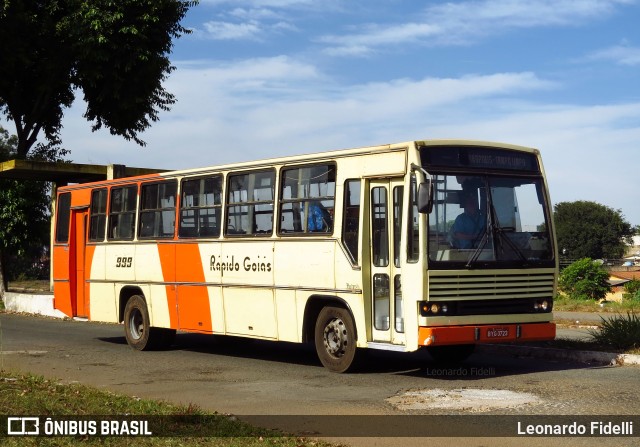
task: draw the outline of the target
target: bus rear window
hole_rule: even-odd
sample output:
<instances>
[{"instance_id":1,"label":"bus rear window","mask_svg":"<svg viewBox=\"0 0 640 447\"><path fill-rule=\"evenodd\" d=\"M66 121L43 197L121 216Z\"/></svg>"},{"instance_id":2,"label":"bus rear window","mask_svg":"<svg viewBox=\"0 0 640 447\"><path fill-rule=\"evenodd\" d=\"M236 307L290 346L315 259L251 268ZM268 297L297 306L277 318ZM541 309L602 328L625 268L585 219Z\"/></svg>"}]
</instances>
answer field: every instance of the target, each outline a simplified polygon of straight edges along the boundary
<instances>
[{"instance_id":1,"label":"bus rear window","mask_svg":"<svg viewBox=\"0 0 640 447\"><path fill-rule=\"evenodd\" d=\"M63 193L58 197L56 225L56 237L55 241L59 243L67 243L69 239L70 208L71 206L71 193Z\"/></svg>"}]
</instances>

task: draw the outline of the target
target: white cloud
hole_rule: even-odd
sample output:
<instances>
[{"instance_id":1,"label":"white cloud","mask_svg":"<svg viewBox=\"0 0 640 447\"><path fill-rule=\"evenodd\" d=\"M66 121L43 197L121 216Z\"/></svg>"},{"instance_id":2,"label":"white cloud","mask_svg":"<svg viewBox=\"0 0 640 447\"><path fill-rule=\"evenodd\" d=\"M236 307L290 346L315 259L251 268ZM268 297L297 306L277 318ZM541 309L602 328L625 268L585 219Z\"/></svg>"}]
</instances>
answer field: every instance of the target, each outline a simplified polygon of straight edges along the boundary
<instances>
[{"instance_id":1,"label":"white cloud","mask_svg":"<svg viewBox=\"0 0 640 447\"><path fill-rule=\"evenodd\" d=\"M235 23L215 21L211 21L203 24L204 29L207 37L216 40L231 40L258 39L261 32L261 28L258 22L253 21L242 23Z\"/></svg>"},{"instance_id":2,"label":"white cloud","mask_svg":"<svg viewBox=\"0 0 640 447\"><path fill-rule=\"evenodd\" d=\"M612 61L617 64L622 65L633 66L640 65L640 47L633 47L626 45L618 45L596 51L587 56L585 60L599 60Z\"/></svg>"},{"instance_id":3,"label":"white cloud","mask_svg":"<svg viewBox=\"0 0 640 447\"><path fill-rule=\"evenodd\" d=\"M593 200L623 211L632 224L640 224L640 209L631 209L628 204L640 204L640 189L629 186L637 176L637 164L628 161L637 152L640 136L640 103L597 105L547 104L523 100L524 95L560 87L531 73L500 73L443 78L402 79L346 85L318 71L315 66L282 56L226 63L182 62L165 87L176 94L179 102L142 136L149 144L145 149L103 131L91 133L89 125L81 116L85 106L76 102L65 118L63 139L74 161L83 163L124 163L129 165L177 169L350 147L427 138L465 138L507 142L541 148L554 201Z\"/></svg>"},{"instance_id":4,"label":"white cloud","mask_svg":"<svg viewBox=\"0 0 640 447\"><path fill-rule=\"evenodd\" d=\"M255 8L266 8L270 7L285 8L293 6L308 5L312 4L315 0L201 0L202 4L221 5L230 4L235 6L240 5L246 5Z\"/></svg>"},{"instance_id":5,"label":"white cloud","mask_svg":"<svg viewBox=\"0 0 640 447\"><path fill-rule=\"evenodd\" d=\"M275 12L274 10L266 8L236 8L226 13L230 16L238 18L245 20L253 20L276 19L280 19L281 15Z\"/></svg>"},{"instance_id":6,"label":"white cloud","mask_svg":"<svg viewBox=\"0 0 640 447\"><path fill-rule=\"evenodd\" d=\"M369 55L378 48L415 43L431 45L453 45L468 44L486 36L505 33L513 29L557 26L578 26L588 21L601 19L614 13L619 5L634 3L635 0L534 0L527 1L514 0L473 0L458 2L447 2L426 7L422 12L423 21L400 24L369 24L362 26L359 32L340 35L333 34L320 37L317 41L328 44L325 53L332 55Z\"/></svg>"},{"instance_id":7,"label":"white cloud","mask_svg":"<svg viewBox=\"0 0 640 447\"><path fill-rule=\"evenodd\" d=\"M282 153L289 153L424 137L424 129L444 120L447 115L468 101L503 97L523 92L549 88L554 86L530 73L508 73L458 78L399 79L388 82L342 85L318 71L314 66L282 56L211 65L193 62L177 63L178 68L167 83L167 89L175 94L179 101L170 113L163 113L160 121L142 136L153 149L153 154L168 154L156 160L164 166L174 162L184 167L201 164L211 164L207 156L218 141L226 141L238 147L252 148L252 153L242 157L238 152L219 154L221 161L258 158L269 155L276 148ZM186 137L189 142L189 159L174 160L169 154L182 144ZM74 124L74 131L69 133L65 125L65 142L77 148L92 147L85 141L78 143L75 132L80 126ZM114 146L136 146L113 137L108 137ZM74 123L80 118L80 104L74 106ZM83 148L73 158L86 155ZM145 155L139 162L150 164ZM138 150L134 150L128 158L134 157Z\"/></svg>"}]
</instances>

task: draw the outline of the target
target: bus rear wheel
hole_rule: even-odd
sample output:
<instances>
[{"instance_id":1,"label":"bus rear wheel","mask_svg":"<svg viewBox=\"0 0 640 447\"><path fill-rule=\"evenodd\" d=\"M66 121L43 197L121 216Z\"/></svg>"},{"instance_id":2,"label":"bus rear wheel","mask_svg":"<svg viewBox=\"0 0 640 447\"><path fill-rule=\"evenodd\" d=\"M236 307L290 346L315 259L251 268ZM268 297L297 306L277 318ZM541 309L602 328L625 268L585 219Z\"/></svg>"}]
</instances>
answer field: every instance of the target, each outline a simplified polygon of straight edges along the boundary
<instances>
[{"instance_id":1,"label":"bus rear wheel","mask_svg":"<svg viewBox=\"0 0 640 447\"><path fill-rule=\"evenodd\" d=\"M355 325L349 312L344 308L328 306L323 308L320 312L316 321L315 330L315 345L318 356L323 366L333 372L342 373L353 369L357 350L356 348Z\"/></svg>"},{"instance_id":2,"label":"bus rear wheel","mask_svg":"<svg viewBox=\"0 0 640 447\"><path fill-rule=\"evenodd\" d=\"M128 301L125 307L124 314L125 337L129 345L133 348L141 351L166 348L172 344L175 337L176 331L171 329L159 328L150 327L150 320L146 302L142 296L138 295L134 295Z\"/></svg>"}]
</instances>

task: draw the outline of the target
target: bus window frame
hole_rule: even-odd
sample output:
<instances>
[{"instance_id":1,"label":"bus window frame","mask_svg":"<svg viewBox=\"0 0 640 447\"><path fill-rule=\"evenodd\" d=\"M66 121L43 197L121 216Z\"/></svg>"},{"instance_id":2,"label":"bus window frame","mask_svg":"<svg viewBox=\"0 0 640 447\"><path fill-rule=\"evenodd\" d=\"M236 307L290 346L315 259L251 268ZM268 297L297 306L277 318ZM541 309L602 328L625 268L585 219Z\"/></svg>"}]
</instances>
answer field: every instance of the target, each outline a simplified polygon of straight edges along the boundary
<instances>
[{"instance_id":1,"label":"bus window frame","mask_svg":"<svg viewBox=\"0 0 640 447\"><path fill-rule=\"evenodd\" d=\"M352 266L360 266L360 259L361 249L360 245L362 214L364 207L362 201L363 188L364 181L359 178L349 178L344 180L342 207L342 224L341 242L344 247ZM349 185L358 183L357 208L357 216L349 216L347 210L356 209L356 206L346 204L349 199L349 194L351 190ZM352 233L355 237L355 253L352 253L350 243L346 243L346 235ZM352 223L355 218L355 231L348 231L349 223Z\"/></svg>"},{"instance_id":2,"label":"bus window frame","mask_svg":"<svg viewBox=\"0 0 640 447\"><path fill-rule=\"evenodd\" d=\"M139 183L130 183L109 187L109 194L108 213L107 222L107 241L134 241L136 237L137 219L138 215L140 187ZM114 190L131 188L135 188L135 206L133 211L124 211L126 212L119 211L114 213L112 209L113 193ZM113 229L110 225L114 215L122 215L124 214L133 214L133 222L132 237L115 237L111 235Z\"/></svg>"},{"instance_id":3,"label":"bus window frame","mask_svg":"<svg viewBox=\"0 0 640 447\"><path fill-rule=\"evenodd\" d=\"M274 167L269 168L233 171L226 174L223 202L224 236L230 238L268 238L273 236L275 227L275 218L277 210L277 193L278 169ZM271 183L272 195L272 199L268 201L263 199L258 201L252 200L250 202L247 194L247 201L235 202L231 202L228 197L231 192L231 183L234 177L256 175L265 173L271 173L272 185ZM271 231L257 232L256 230L249 232L229 232L231 224L229 221L231 214L230 209L233 207L247 207L246 216L251 215L255 216L255 207L258 205L265 205L270 203L272 207L271 214ZM248 210L253 206L253 214ZM250 223L255 224L255 219ZM244 215L241 211L240 216ZM268 214L262 212L259 214Z\"/></svg>"},{"instance_id":4,"label":"bus window frame","mask_svg":"<svg viewBox=\"0 0 640 447\"><path fill-rule=\"evenodd\" d=\"M334 235L336 226L335 213L338 181L337 164L334 160L324 162L287 165L280 167L279 174L277 205L277 235L283 237L311 237L316 236L329 237ZM333 196L328 196L308 197L300 198L300 197L284 199L283 196L286 179L284 173L288 171L318 167L324 166L328 167L327 174L333 169L333 187L334 191ZM320 202L329 200L333 202L332 212L329 212L332 221L330 227L330 231L310 231L308 228L308 222L305 222L305 228L301 231L284 231L282 228L283 209L285 204L302 203L317 201ZM305 215L303 219L308 220L308 215ZM294 209L286 211L294 213Z\"/></svg>"},{"instance_id":5,"label":"bus window frame","mask_svg":"<svg viewBox=\"0 0 640 447\"><path fill-rule=\"evenodd\" d=\"M142 241L155 240L161 240L174 239L176 235L176 229L179 191L178 186L178 179L174 178L164 180L156 181L141 182L139 186L138 193L136 232L137 239ZM143 190L148 187L164 185L168 185L169 184L173 184L175 188L173 198L174 203L172 207L162 208L155 208L143 209ZM153 213L153 216L162 215L169 210L173 210L173 230L171 234L161 235L141 236L142 224L142 217L143 213ZM155 216L154 218L154 227L155 225ZM156 199L160 196L158 195Z\"/></svg>"},{"instance_id":6,"label":"bus window frame","mask_svg":"<svg viewBox=\"0 0 640 447\"><path fill-rule=\"evenodd\" d=\"M224 213L225 209L225 195L226 191L225 186L226 179L224 174L220 172L205 175L201 175L189 177L183 177L179 183L179 203L177 209L177 218L178 228L177 235L178 239L219 239L223 232L222 230L224 225L225 219ZM188 182L219 178L220 189L219 190L219 204L215 204L215 190L214 193L214 206L193 206L185 207L183 201L184 186L185 182ZM180 233L183 229L182 211L198 210L199 211L204 209L209 210L219 209L217 228L217 235L203 235L199 233L194 235L186 235ZM196 229L200 228L198 225ZM200 217L198 212L198 218Z\"/></svg>"},{"instance_id":7,"label":"bus window frame","mask_svg":"<svg viewBox=\"0 0 640 447\"><path fill-rule=\"evenodd\" d=\"M87 239L87 243L100 243L105 241L107 235L109 210L110 188L105 186L103 187L98 187L91 189L91 195L89 209L89 225ZM104 216L104 226L101 238L91 238L94 219L95 216L99 219L100 216ZM105 196L104 213L96 212L94 214L94 194L105 191Z\"/></svg>"},{"instance_id":8,"label":"bus window frame","mask_svg":"<svg viewBox=\"0 0 640 447\"><path fill-rule=\"evenodd\" d=\"M71 192L64 192L59 194L56 204L56 215L55 236L54 240L56 244L68 244L71 231L70 232L71 210L71 200L72 202ZM61 206L61 201L63 196L68 199L68 205ZM66 235L66 237L61 239L60 237L62 229Z\"/></svg>"}]
</instances>

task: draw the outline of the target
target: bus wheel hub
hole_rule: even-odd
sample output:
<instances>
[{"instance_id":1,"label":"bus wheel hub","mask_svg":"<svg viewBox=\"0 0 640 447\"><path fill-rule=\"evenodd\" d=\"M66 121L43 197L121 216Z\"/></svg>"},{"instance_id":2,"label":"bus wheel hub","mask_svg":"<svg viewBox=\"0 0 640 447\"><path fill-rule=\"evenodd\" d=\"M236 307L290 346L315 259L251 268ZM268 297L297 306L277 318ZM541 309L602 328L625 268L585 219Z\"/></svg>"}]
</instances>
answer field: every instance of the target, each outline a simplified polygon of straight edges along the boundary
<instances>
[{"instance_id":1,"label":"bus wheel hub","mask_svg":"<svg viewBox=\"0 0 640 447\"><path fill-rule=\"evenodd\" d=\"M348 336L344 322L340 319L334 319L327 324L324 330L324 344L327 352L337 357L343 356L348 342Z\"/></svg>"}]
</instances>

